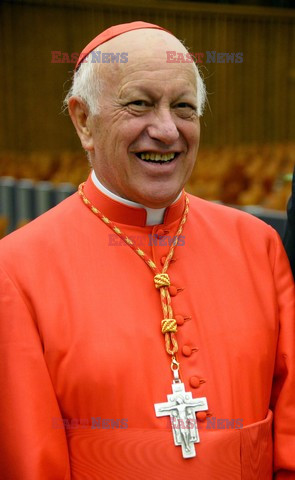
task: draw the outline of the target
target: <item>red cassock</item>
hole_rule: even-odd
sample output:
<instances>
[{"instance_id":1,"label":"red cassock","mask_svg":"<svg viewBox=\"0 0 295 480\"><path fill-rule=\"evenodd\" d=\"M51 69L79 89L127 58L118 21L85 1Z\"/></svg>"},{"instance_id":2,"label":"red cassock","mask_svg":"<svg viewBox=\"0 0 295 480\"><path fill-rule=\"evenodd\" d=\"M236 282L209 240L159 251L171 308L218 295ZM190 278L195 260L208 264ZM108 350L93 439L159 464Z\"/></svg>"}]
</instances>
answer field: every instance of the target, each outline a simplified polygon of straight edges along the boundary
<instances>
[{"instance_id":1,"label":"red cassock","mask_svg":"<svg viewBox=\"0 0 295 480\"><path fill-rule=\"evenodd\" d=\"M174 445L168 417L155 417L154 403L166 402L171 389L172 373L160 326L163 317L158 290L154 288L153 274L144 262L83 204L77 193L51 210L1 241L1 409L1 480L37 480L132 479L269 480L276 471L278 480L295 479L294 285L287 259L277 234L272 228L252 216L190 196L190 210L175 257L168 271L173 287L172 306L179 324L177 334L182 381L194 397L207 397L210 416L205 421L198 421L200 441L196 446L197 457L183 460L180 447ZM121 204L99 193L89 177L85 187L86 196L142 248L160 268L169 248L169 240L175 233L184 208L184 195L166 210L163 225L145 226L146 210ZM169 236L157 238L157 233Z\"/></svg>"}]
</instances>

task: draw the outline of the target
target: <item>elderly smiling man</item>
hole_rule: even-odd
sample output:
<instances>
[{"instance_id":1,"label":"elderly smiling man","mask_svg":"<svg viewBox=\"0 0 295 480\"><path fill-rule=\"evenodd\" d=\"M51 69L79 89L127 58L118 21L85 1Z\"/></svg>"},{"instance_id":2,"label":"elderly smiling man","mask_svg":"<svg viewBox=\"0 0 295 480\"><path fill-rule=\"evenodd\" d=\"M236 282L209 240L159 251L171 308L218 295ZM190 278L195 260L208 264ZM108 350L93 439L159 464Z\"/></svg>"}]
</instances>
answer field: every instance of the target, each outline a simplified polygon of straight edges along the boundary
<instances>
[{"instance_id":1,"label":"elderly smiling man","mask_svg":"<svg viewBox=\"0 0 295 480\"><path fill-rule=\"evenodd\" d=\"M200 118L204 102L204 86L194 63L168 63L166 51L187 52L183 45L170 33L155 25L137 22L110 28L97 37L81 53L67 101L70 115L93 168L90 176L77 193L27 226L5 238L1 243L1 478L6 480L137 479L198 478L202 480L259 480L295 478L294 335L294 284L286 256L277 235L269 226L246 214L187 195L183 189L195 163L200 137ZM128 53L128 62L103 63L91 62L93 51Z\"/></svg>"}]
</instances>

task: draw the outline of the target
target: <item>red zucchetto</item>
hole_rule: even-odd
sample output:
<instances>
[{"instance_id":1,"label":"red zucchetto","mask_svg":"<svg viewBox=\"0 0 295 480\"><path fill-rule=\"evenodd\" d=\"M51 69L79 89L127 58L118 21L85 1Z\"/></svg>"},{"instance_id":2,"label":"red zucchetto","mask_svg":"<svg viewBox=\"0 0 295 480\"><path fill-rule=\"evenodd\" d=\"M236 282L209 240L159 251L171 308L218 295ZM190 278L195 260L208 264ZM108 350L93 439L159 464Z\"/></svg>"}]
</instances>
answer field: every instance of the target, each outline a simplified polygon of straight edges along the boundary
<instances>
[{"instance_id":1,"label":"red zucchetto","mask_svg":"<svg viewBox=\"0 0 295 480\"><path fill-rule=\"evenodd\" d=\"M140 21L116 25L111 27L107 29L102 32L91 41L83 50L80 54L79 58L76 65L75 70L77 70L79 66L85 57L92 51L97 47L102 44L113 38L129 31L140 29L144 29L148 28L159 29L171 33L167 30L157 25Z\"/></svg>"}]
</instances>

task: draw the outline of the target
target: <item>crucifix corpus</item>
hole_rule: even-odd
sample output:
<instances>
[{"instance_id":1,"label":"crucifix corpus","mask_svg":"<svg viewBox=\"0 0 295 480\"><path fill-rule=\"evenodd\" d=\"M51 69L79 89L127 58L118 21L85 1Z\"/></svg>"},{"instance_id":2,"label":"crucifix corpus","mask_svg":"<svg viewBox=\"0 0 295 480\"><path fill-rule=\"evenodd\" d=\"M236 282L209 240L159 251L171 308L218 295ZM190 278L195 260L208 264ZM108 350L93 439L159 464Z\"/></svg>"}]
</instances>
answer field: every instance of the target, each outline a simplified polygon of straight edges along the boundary
<instances>
[{"instance_id":1,"label":"crucifix corpus","mask_svg":"<svg viewBox=\"0 0 295 480\"><path fill-rule=\"evenodd\" d=\"M182 454L184 458L196 457L196 453L194 444L200 442L195 413L199 411L204 411L208 410L207 400L206 397L193 398L191 392L185 392L185 386L179 379L175 379L172 384L172 388L173 394L167 394L168 402L160 403L154 405L155 411L157 417L170 415L175 446L182 446Z\"/></svg>"}]
</instances>

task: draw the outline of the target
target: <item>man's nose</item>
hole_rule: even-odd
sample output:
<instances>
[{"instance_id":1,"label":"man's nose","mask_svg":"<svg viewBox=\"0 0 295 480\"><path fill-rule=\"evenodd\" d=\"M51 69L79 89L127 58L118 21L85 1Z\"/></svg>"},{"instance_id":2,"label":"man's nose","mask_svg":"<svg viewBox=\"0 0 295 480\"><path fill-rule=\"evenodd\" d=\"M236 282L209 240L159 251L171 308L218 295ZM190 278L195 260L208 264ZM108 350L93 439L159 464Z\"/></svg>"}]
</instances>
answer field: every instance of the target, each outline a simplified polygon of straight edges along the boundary
<instances>
[{"instance_id":1,"label":"man's nose","mask_svg":"<svg viewBox=\"0 0 295 480\"><path fill-rule=\"evenodd\" d=\"M160 111L154 112L152 120L147 129L148 135L149 133L150 138L157 140L167 145L171 145L176 142L179 137L179 133L174 120L169 109L163 109Z\"/></svg>"}]
</instances>

